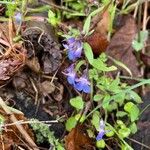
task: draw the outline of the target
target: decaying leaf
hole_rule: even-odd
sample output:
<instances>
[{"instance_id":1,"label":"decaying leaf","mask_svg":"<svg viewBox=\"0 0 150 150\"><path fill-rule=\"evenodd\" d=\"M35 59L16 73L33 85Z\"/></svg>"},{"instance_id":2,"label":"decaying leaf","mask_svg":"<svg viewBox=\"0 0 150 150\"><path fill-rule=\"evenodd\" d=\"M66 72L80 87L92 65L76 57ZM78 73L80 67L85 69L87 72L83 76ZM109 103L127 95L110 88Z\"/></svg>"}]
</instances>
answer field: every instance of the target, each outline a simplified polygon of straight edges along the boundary
<instances>
[{"instance_id":1,"label":"decaying leaf","mask_svg":"<svg viewBox=\"0 0 150 150\"><path fill-rule=\"evenodd\" d=\"M19 66L23 65L22 64L19 60L14 60L10 58L8 59L4 59L0 60L0 83L2 83L2 82L7 80L10 79L10 78L17 69L18 71Z\"/></svg>"},{"instance_id":2,"label":"decaying leaf","mask_svg":"<svg viewBox=\"0 0 150 150\"><path fill-rule=\"evenodd\" d=\"M6 126L2 132L1 134L0 143L0 149L3 150L3 149L8 150L13 149L11 148L16 147L17 149L17 146L21 145L25 148L29 148L26 146L28 146L24 141L24 139L23 139L21 134L15 125L9 125L11 126ZM5 121L5 123L6 125L12 123L10 120L10 116L5 113L1 108L0 110L0 114L4 117ZM34 138L34 136L31 130L27 124L24 124L23 126L24 128L28 133L33 140ZM26 121L26 118L21 114L14 114L15 116L18 120L19 122L19 120Z\"/></svg>"},{"instance_id":3,"label":"decaying leaf","mask_svg":"<svg viewBox=\"0 0 150 150\"><path fill-rule=\"evenodd\" d=\"M105 51L109 43L107 39L107 34L109 29L110 19L111 21L110 16L110 15L108 11L108 9L106 9L101 15L101 13L96 15L93 19L92 22L92 24L96 24L94 33L93 33L89 36L86 38L86 40L90 45L92 47L93 53L97 56L99 56L99 54Z\"/></svg>"},{"instance_id":4,"label":"decaying leaf","mask_svg":"<svg viewBox=\"0 0 150 150\"><path fill-rule=\"evenodd\" d=\"M45 80L47 81L42 82L40 87L41 87L42 92L48 94L50 94L55 91L55 85L50 82L51 81Z\"/></svg>"},{"instance_id":5,"label":"decaying leaf","mask_svg":"<svg viewBox=\"0 0 150 150\"><path fill-rule=\"evenodd\" d=\"M26 61L26 65L32 70L37 73L39 73L41 68L40 69L40 65L37 57L32 57L34 58L28 59Z\"/></svg>"},{"instance_id":6,"label":"decaying leaf","mask_svg":"<svg viewBox=\"0 0 150 150\"><path fill-rule=\"evenodd\" d=\"M141 59L146 66L149 67L150 67L150 56L142 53L140 55Z\"/></svg>"},{"instance_id":7,"label":"decaying leaf","mask_svg":"<svg viewBox=\"0 0 150 150\"><path fill-rule=\"evenodd\" d=\"M137 26L135 22L134 18L128 15L124 21L125 21L121 28L116 32L112 38L108 47L107 48L106 53L110 56L119 61L120 61L126 65L131 71L134 77L140 76L140 71L139 73L137 61L133 53L132 42L136 35L137 31ZM124 75L128 74L127 73L125 69L120 68L120 70L122 70Z\"/></svg>"},{"instance_id":8,"label":"decaying leaf","mask_svg":"<svg viewBox=\"0 0 150 150\"><path fill-rule=\"evenodd\" d=\"M66 150L94 150L94 148L92 140L84 133L83 128L83 127L79 125L77 126L75 127L77 128L72 129L70 133L66 136L65 140L65 144Z\"/></svg>"},{"instance_id":9,"label":"decaying leaf","mask_svg":"<svg viewBox=\"0 0 150 150\"><path fill-rule=\"evenodd\" d=\"M94 32L92 35L88 36L86 40L90 45L92 47L93 53L97 56L99 56L99 54L105 51L109 43L106 37L106 36L103 35L97 32Z\"/></svg>"},{"instance_id":10,"label":"decaying leaf","mask_svg":"<svg viewBox=\"0 0 150 150\"><path fill-rule=\"evenodd\" d=\"M108 30L109 32L109 27L111 19L108 9L102 14L101 19L98 23L96 28L96 32L97 32L103 35L107 36Z\"/></svg>"}]
</instances>

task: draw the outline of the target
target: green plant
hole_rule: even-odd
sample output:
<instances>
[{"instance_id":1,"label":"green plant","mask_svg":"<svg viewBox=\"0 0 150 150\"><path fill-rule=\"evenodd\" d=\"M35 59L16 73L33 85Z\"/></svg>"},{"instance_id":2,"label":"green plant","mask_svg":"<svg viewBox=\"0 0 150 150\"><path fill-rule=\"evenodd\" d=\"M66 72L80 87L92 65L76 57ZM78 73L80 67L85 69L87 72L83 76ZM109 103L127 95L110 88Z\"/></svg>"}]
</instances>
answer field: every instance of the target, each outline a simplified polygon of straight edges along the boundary
<instances>
[{"instance_id":1,"label":"green plant","mask_svg":"<svg viewBox=\"0 0 150 150\"><path fill-rule=\"evenodd\" d=\"M54 133L55 132L50 131L50 127L47 125L43 123L42 123L39 121L35 119L32 119L33 122L36 122L34 123L32 123L30 124L34 131L36 135L36 139L38 143L42 143L46 141L50 144L53 149L54 150L64 150L63 146L62 145L58 140L58 139L55 138Z\"/></svg>"},{"instance_id":2,"label":"green plant","mask_svg":"<svg viewBox=\"0 0 150 150\"><path fill-rule=\"evenodd\" d=\"M77 122L84 123L87 119L91 122L91 126L94 126L97 132L103 131L105 135L112 138L117 136L119 144L122 149L126 147L131 150L133 149L126 143L124 139L137 132L136 122L139 118L140 111L137 105L143 102L140 97L134 90L134 89L144 84L149 84L150 80L142 80L138 83L132 86L126 84L121 82L121 80L118 75L115 80L107 76L107 72L115 71L118 68L114 66L108 66L107 63L108 58L103 52L99 57L95 59L93 55L92 50L88 43L84 43L83 45L85 57L85 60L80 60L77 64L75 68L76 71L80 72L81 68L87 63L91 65L88 72L89 74L89 78L91 82L91 89L95 89L91 91L91 99L96 107L87 115L81 113L84 108L86 104L82 97L78 96L70 100L70 104L76 109L76 113L67 120L66 125L66 129L69 131L76 126ZM104 129L100 129L100 121L103 117L106 125ZM108 122L112 115L116 117L116 122L109 124ZM89 134L94 136L94 130L87 129ZM101 114L97 109L104 110L104 113ZM106 146L101 140L102 144L101 148ZM96 146L100 146L99 141ZM89 118L90 114L93 116Z\"/></svg>"}]
</instances>

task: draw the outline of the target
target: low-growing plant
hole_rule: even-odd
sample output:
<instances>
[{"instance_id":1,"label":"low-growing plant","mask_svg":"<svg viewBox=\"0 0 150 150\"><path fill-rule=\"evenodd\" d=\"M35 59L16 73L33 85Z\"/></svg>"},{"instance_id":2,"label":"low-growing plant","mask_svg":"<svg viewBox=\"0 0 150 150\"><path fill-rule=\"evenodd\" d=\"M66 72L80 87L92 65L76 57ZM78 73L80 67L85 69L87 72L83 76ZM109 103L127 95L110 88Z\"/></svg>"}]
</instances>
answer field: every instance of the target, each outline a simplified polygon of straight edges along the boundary
<instances>
[{"instance_id":1,"label":"low-growing plant","mask_svg":"<svg viewBox=\"0 0 150 150\"><path fill-rule=\"evenodd\" d=\"M105 148L107 145L106 141L113 140L117 140L118 146L123 150L133 150L133 148L124 140L131 135L137 133L137 127L136 123L140 116L140 111L138 105L142 102L141 97L133 90L145 84L150 84L150 80L140 80L139 83L133 85L129 85L123 82L118 74L115 79L107 74L117 70L117 67L113 65L109 66L107 62L110 58L114 63L125 69L131 76L132 74L131 70L126 66L122 63L108 56L103 52L99 57L95 58L94 57L92 49L89 44L83 41L84 37L78 36L71 35L73 36L68 38L63 42L63 45L67 51L68 58L72 62L71 66L66 69L63 73L67 78L69 84L72 85L75 90L82 93L81 95L70 99L70 104L75 108L75 112L66 122L66 130L70 131L79 123L88 124L87 132L91 138L96 138L96 146L101 149ZM103 7L100 8L91 13L87 18L84 25L83 30L84 36L89 35L90 27L91 17L98 13L102 11ZM87 101L91 101L91 108L85 113ZM85 97L84 93L90 95ZM112 7L116 7L115 5Z\"/></svg>"},{"instance_id":2,"label":"low-growing plant","mask_svg":"<svg viewBox=\"0 0 150 150\"><path fill-rule=\"evenodd\" d=\"M51 131L49 126L48 125L41 122L35 119L32 119L33 122L36 122L34 123L32 123L30 124L32 128L36 135L37 144L38 142L39 144L42 143L47 142L49 143L51 148L54 150L64 150L63 146L59 141L59 140L55 138L54 134L55 133Z\"/></svg>"}]
</instances>

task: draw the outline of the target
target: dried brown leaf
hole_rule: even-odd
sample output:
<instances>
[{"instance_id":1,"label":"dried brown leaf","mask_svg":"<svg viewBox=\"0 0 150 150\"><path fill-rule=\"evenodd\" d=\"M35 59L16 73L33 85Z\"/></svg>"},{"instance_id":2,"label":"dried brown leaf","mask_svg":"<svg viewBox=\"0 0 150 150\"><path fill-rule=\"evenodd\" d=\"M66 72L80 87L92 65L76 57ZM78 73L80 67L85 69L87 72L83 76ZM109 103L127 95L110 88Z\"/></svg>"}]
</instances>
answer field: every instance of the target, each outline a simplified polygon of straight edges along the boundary
<instances>
[{"instance_id":1,"label":"dried brown leaf","mask_svg":"<svg viewBox=\"0 0 150 150\"><path fill-rule=\"evenodd\" d=\"M82 131L84 131L82 126L79 125L77 126L73 129L71 131L66 137L65 140L65 144L66 150L94 150L93 143L91 139Z\"/></svg>"},{"instance_id":2,"label":"dried brown leaf","mask_svg":"<svg viewBox=\"0 0 150 150\"><path fill-rule=\"evenodd\" d=\"M96 33L97 32L103 35L107 36L108 31L109 29L109 25L111 20L110 15L108 9L102 14L101 20L98 22L96 29Z\"/></svg>"},{"instance_id":3,"label":"dried brown leaf","mask_svg":"<svg viewBox=\"0 0 150 150\"><path fill-rule=\"evenodd\" d=\"M25 147L28 145L25 143L23 138L20 132L17 128L16 125L12 125L10 126L6 126L6 129L5 127L1 134L0 143L0 149L3 150L3 147L5 150L9 150L13 148L12 147L19 145L23 145ZM6 124L10 124L12 123L10 117L11 115L6 114L2 109L0 109L0 113L5 119L5 124L8 125ZM29 127L28 124L21 125L24 127L24 128L28 133L33 140L34 140L34 135L32 131ZM19 114L14 114L18 121L20 120L22 121L26 121L27 119L23 116L25 115Z\"/></svg>"},{"instance_id":4,"label":"dried brown leaf","mask_svg":"<svg viewBox=\"0 0 150 150\"><path fill-rule=\"evenodd\" d=\"M92 35L88 36L86 40L90 45L92 47L93 53L97 56L99 56L99 54L105 51L109 43L106 37L106 36L103 35L97 32L94 32Z\"/></svg>"},{"instance_id":5,"label":"dried brown leaf","mask_svg":"<svg viewBox=\"0 0 150 150\"><path fill-rule=\"evenodd\" d=\"M40 87L41 87L42 92L48 94L50 94L55 91L55 85L53 85L50 81L46 80L47 81L42 82Z\"/></svg>"},{"instance_id":6,"label":"dried brown leaf","mask_svg":"<svg viewBox=\"0 0 150 150\"><path fill-rule=\"evenodd\" d=\"M137 31L137 26L135 22L134 18L128 15L126 18L125 23L114 35L111 40L109 45L106 51L107 54L117 60L120 61L126 65L131 71L134 77L135 75L136 77L140 75L140 73L138 69L138 64L136 58L133 53L132 42L136 35ZM128 74L127 73L127 71L121 68L119 69L122 70L124 75Z\"/></svg>"},{"instance_id":7,"label":"dried brown leaf","mask_svg":"<svg viewBox=\"0 0 150 150\"><path fill-rule=\"evenodd\" d=\"M140 55L141 59L146 66L149 67L150 67L150 56L142 53Z\"/></svg>"},{"instance_id":8,"label":"dried brown leaf","mask_svg":"<svg viewBox=\"0 0 150 150\"><path fill-rule=\"evenodd\" d=\"M28 59L26 61L26 65L32 70L37 73L40 72L40 68L41 70L40 66L39 61L37 57L32 57L34 58Z\"/></svg>"}]
</instances>

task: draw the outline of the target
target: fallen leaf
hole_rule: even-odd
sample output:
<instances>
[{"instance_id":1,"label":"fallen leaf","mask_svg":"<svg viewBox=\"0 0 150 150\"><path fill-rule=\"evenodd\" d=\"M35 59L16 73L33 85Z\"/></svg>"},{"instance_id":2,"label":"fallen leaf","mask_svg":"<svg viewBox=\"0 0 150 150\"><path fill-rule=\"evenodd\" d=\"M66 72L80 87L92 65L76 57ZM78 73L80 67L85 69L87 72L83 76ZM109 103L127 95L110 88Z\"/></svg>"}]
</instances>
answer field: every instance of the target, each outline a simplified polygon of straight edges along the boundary
<instances>
[{"instance_id":1,"label":"fallen leaf","mask_svg":"<svg viewBox=\"0 0 150 150\"><path fill-rule=\"evenodd\" d=\"M106 8L102 14L100 13L95 16L92 20L92 24L95 29L94 33L93 33L89 36L86 38L86 40L90 45L92 47L93 53L97 56L98 56L103 52L105 51L109 43L107 39L107 35L109 28L109 24L111 23L109 23L111 19L110 16L108 9Z\"/></svg>"},{"instance_id":2,"label":"fallen leaf","mask_svg":"<svg viewBox=\"0 0 150 150\"><path fill-rule=\"evenodd\" d=\"M26 61L26 65L32 70L37 73L40 72L40 68L41 70L40 66L39 61L37 57L32 57L34 58L28 59Z\"/></svg>"},{"instance_id":3,"label":"fallen leaf","mask_svg":"<svg viewBox=\"0 0 150 150\"><path fill-rule=\"evenodd\" d=\"M14 60L10 58L8 60L7 58L5 59L0 60L0 84L2 84L7 80L9 80L20 67L22 64L19 60Z\"/></svg>"},{"instance_id":4,"label":"fallen leaf","mask_svg":"<svg viewBox=\"0 0 150 150\"><path fill-rule=\"evenodd\" d=\"M100 56L98 55L105 51L109 43L106 37L106 36L103 35L97 32L94 32L93 34L87 37L86 41L88 42L92 49L93 53L97 56Z\"/></svg>"},{"instance_id":5,"label":"fallen leaf","mask_svg":"<svg viewBox=\"0 0 150 150\"><path fill-rule=\"evenodd\" d=\"M111 19L111 17L109 13L108 9L102 14L101 19L98 23L96 28L96 32L101 33L99 34L106 35L106 37L109 30L109 26Z\"/></svg>"},{"instance_id":6,"label":"fallen leaf","mask_svg":"<svg viewBox=\"0 0 150 150\"><path fill-rule=\"evenodd\" d=\"M24 139L23 139L21 134L17 128L16 125L13 125L7 126L7 124L11 124L12 123L10 119L10 117L11 115L6 114L1 108L0 111L1 116L3 116L5 120L5 124L6 126L2 132L1 133L0 144L0 148L1 150L6 149L4 150L9 150L16 146L16 147L20 145L23 145L21 146L28 148L25 146L27 146L24 141ZM32 131L29 127L28 124L22 124L23 128L27 131L31 138L34 140L34 135ZM24 121L28 120L23 116L25 115L19 114L14 114L18 121Z\"/></svg>"},{"instance_id":7,"label":"fallen leaf","mask_svg":"<svg viewBox=\"0 0 150 150\"><path fill-rule=\"evenodd\" d=\"M50 94L55 91L55 85L50 82L51 81L45 80L47 81L42 82L40 87L41 87L42 92L48 94Z\"/></svg>"},{"instance_id":8,"label":"fallen leaf","mask_svg":"<svg viewBox=\"0 0 150 150\"><path fill-rule=\"evenodd\" d=\"M65 140L65 144L66 150L94 150L93 142L92 141L84 132L84 127L80 125L77 126L73 129L71 131L66 137Z\"/></svg>"},{"instance_id":9,"label":"fallen leaf","mask_svg":"<svg viewBox=\"0 0 150 150\"><path fill-rule=\"evenodd\" d=\"M141 52L140 57L144 64L148 67L150 67L150 56L142 53Z\"/></svg>"},{"instance_id":10,"label":"fallen leaf","mask_svg":"<svg viewBox=\"0 0 150 150\"><path fill-rule=\"evenodd\" d=\"M125 20L123 21L124 23L125 24L120 26L122 27L116 32L112 38L108 47L107 46L106 54L107 54L113 58L119 61L120 61L126 65L131 71L133 76L136 77L140 76L140 73L138 68L138 64L136 58L133 53L132 42L136 35L137 31L137 26L135 22L134 18L129 15L127 15ZM125 76L127 73L127 71L121 68L119 68L123 73ZM119 21L121 22L120 19ZM123 18L124 20L124 17Z\"/></svg>"}]
</instances>

